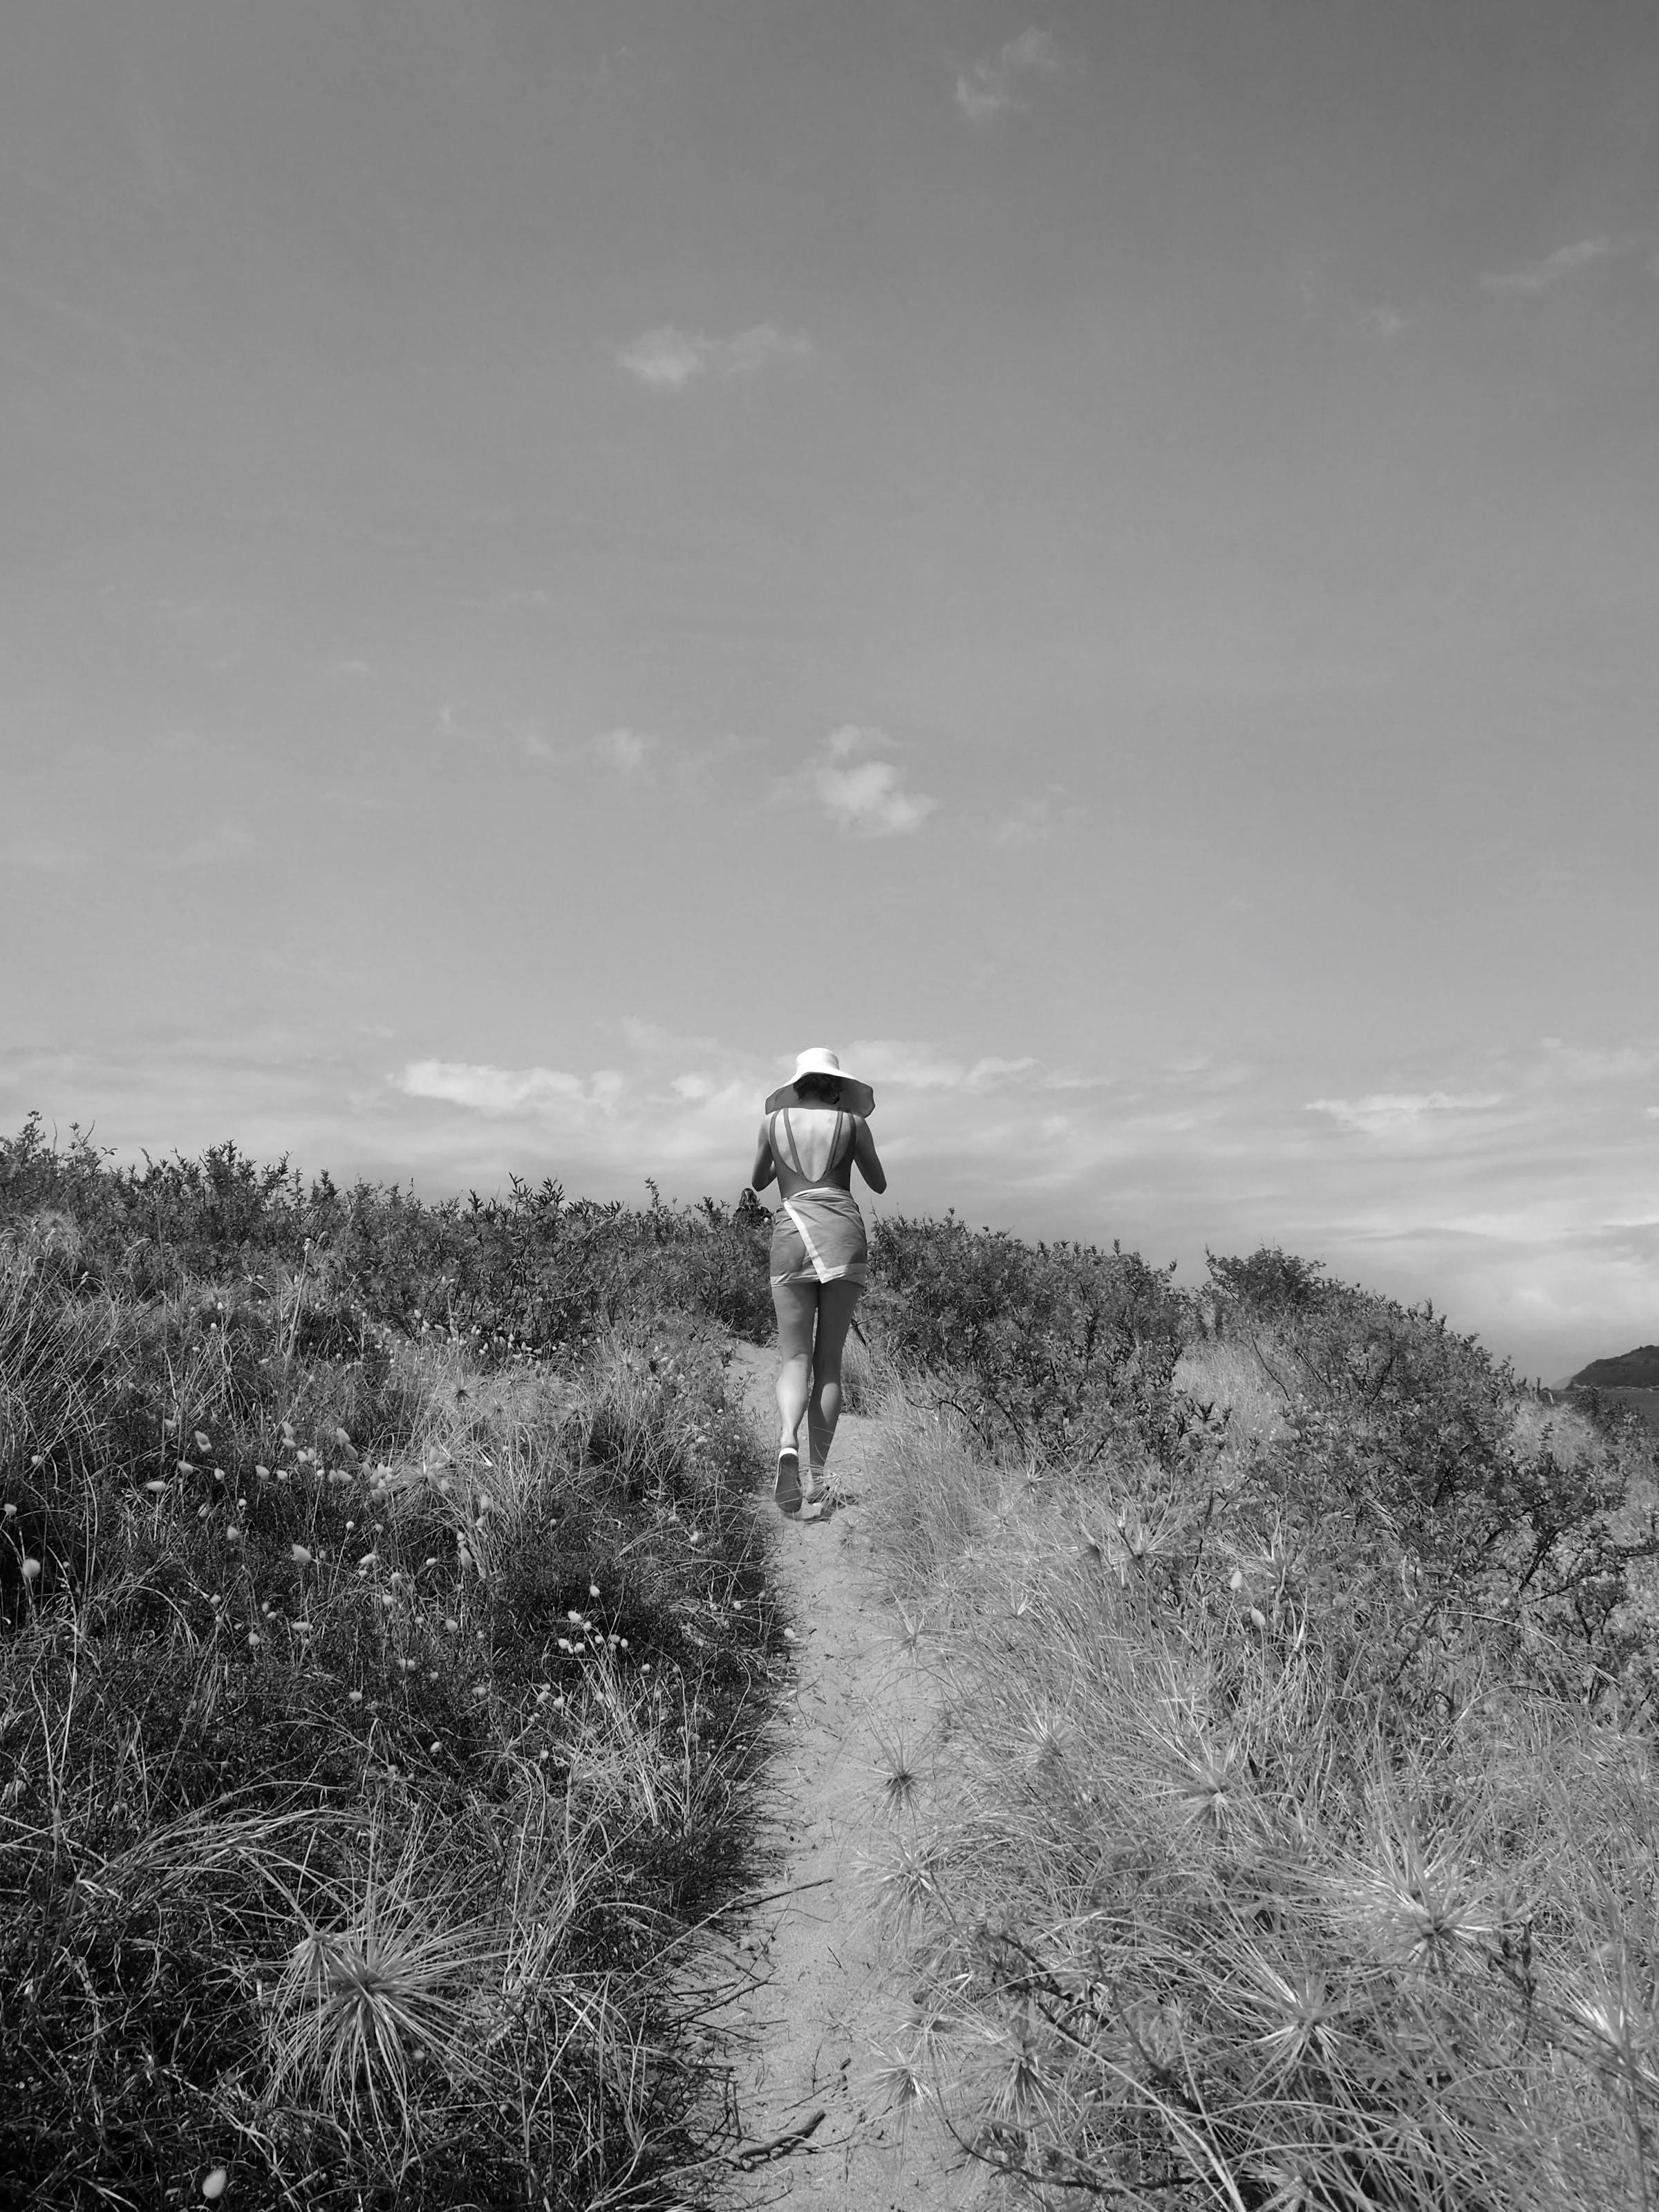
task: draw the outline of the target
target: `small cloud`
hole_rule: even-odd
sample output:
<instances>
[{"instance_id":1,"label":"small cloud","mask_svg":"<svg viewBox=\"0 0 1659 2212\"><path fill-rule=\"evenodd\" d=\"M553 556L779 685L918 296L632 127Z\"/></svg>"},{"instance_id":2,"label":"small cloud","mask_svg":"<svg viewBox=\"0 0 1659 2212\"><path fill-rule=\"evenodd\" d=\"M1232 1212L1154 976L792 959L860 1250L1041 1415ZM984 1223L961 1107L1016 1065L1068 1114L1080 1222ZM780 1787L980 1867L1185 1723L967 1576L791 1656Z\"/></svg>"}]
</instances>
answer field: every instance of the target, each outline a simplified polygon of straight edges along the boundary
<instances>
[{"instance_id":1,"label":"small cloud","mask_svg":"<svg viewBox=\"0 0 1659 2212\"><path fill-rule=\"evenodd\" d=\"M1562 246L1540 260L1508 270L1483 273L1479 281L1483 289L1501 292L1537 294L1582 269L1627 252L1637 240L1615 241L1604 234L1598 234Z\"/></svg>"},{"instance_id":2,"label":"small cloud","mask_svg":"<svg viewBox=\"0 0 1659 2212\"><path fill-rule=\"evenodd\" d=\"M1039 1065L1034 1057L1005 1058L982 1057L971 1064L941 1054L925 1043L896 1040L858 1040L848 1048L848 1063L871 1082L915 1090L980 1092L1030 1072Z\"/></svg>"},{"instance_id":3,"label":"small cloud","mask_svg":"<svg viewBox=\"0 0 1659 2212\"><path fill-rule=\"evenodd\" d=\"M11 867L42 874L58 874L67 872L76 866L78 856L70 848L51 839L33 839L14 844L5 851L4 859Z\"/></svg>"},{"instance_id":4,"label":"small cloud","mask_svg":"<svg viewBox=\"0 0 1659 2212\"><path fill-rule=\"evenodd\" d=\"M649 763L659 741L654 737L623 726L598 735L592 742L592 750L595 756L620 775L644 780L649 776Z\"/></svg>"},{"instance_id":5,"label":"small cloud","mask_svg":"<svg viewBox=\"0 0 1659 2212\"><path fill-rule=\"evenodd\" d=\"M1060 68L1060 51L1050 33L1030 26L990 56L985 57L957 75L955 96L961 111L972 123L984 122L1009 108L1023 108L1030 104L1019 97L1020 88L1033 76L1053 73Z\"/></svg>"},{"instance_id":6,"label":"small cloud","mask_svg":"<svg viewBox=\"0 0 1659 2212\"><path fill-rule=\"evenodd\" d=\"M246 825L232 821L222 821L191 841L178 855L180 864L191 866L204 866L230 862L250 856L256 850L256 839Z\"/></svg>"},{"instance_id":7,"label":"small cloud","mask_svg":"<svg viewBox=\"0 0 1659 2212\"><path fill-rule=\"evenodd\" d=\"M647 389L673 393L705 377L721 382L752 376L775 364L806 362L814 351L812 342L805 333L786 333L767 322L721 339L684 331L668 325L642 333L617 354L618 365Z\"/></svg>"},{"instance_id":8,"label":"small cloud","mask_svg":"<svg viewBox=\"0 0 1659 2212\"><path fill-rule=\"evenodd\" d=\"M825 747L830 757L810 773L807 787L840 828L874 837L913 834L939 804L930 795L904 790L901 769L889 759L855 757L888 742L883 732L846 726L831 734Z\"/></svg>"},{"instance_id":9,"label":"small cloud","mask_svg":"<svg viewBox=\"0 0 1659 2212\"><path fill-rule=\"evenodd\" d=\"M1351 1101L1339 1098L1321 1098L1308 1103L1305 1111L1323 1113L1344 1127L1370 1135L1417 1127L1431 1118L1484 1111L1501 1103L1501 1094L1486 1093L1458 1095L1438 1091L1425 1093L1379 1093Z\"/></svg>"},{"instance_id":10,"label":"small cloud","mask_svg":"<svg viewBox=\"0 0 1659 2212\"><path fill-rule=\"evenodd\" d=\"M410 1063L396 1079L397 1087L407 1096L461 1105L489 1115L543 1113L578 1105L611 1111L622 1096L623 1078L614 1071L600 1070L586 1079L542 1066L517 1069L429 1060Z\"/></svg>"},{"instance_id":11,"label":"small cloud","mask_svg":"<svg viewBox=\"0 0 1659 2212\"><path fill-rule=\"evenodd\" d=\"M653 734L620 726L599 733L575 746L556 743L532 731L521 738L525 757L566 768L596 763L625 779L652 781L653 764L663 750L663 740Z\"/></svg>"},{"instance_id":12,"label":"small cloud","mask_svg":"<svg viewBox=\"0 0 1659 2212\"><path fill-rule=\"evenodd\" d=\"M1390 306L1379 304L1362 311L1357 319L1359 329L1368 335L1386 341L1396 337L1409 326L1408 319Z\"/></svg>"},{"instance_id":13,"label":"small cloud","mask_svg":"<svg viewBox=\"0 0 1659 2212\"><path fill-rule=\"evenodd\" d=\"M990 830L992 842L1006 846L1026 846L1045 842L1053 836L1060 817L1059 804L1064 794L1056 791L1030 795Z\"/></svg>"}]
</instances>

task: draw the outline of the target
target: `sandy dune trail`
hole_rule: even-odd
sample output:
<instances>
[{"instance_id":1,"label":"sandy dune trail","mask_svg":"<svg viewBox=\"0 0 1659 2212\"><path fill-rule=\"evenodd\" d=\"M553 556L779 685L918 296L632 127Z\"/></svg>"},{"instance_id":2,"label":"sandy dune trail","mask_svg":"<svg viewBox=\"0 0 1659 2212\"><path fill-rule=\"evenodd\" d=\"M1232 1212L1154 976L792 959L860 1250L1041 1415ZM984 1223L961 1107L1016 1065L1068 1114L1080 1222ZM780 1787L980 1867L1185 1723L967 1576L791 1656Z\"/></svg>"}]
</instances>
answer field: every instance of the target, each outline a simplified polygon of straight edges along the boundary
<instances>
[{"instance_id":1,"label":"sandy dune trail","mask_svg":"<svg viewBox=\"0 0 1659 2212\"><path fill-rule=\"evenodd\" d=\"M880 1478L876 1423L844 1416L830 1466L841 1502L824 1520L781 1522L779 1568L797 1627L795 1681L775 1769L779 1862L775 1885L793 1893L755 1911L743 1933L763 1982L733 2012L733 2075L747 2142L766 2145L817 2122L809 2137L756 2167L747 2185L752 2204L835 2205L848 2212L937 2212L982 2201L981 2171L965 2171L948 2136L926 2107L915 2107L901 2129L880 2069L908 2040L909 1994L871 1917L871 1857L884 1832L884 1745L920 1745L931 1723L930 1686L907 1654L876 1586L860 1496ZM771 1356L744 1347L738 1353L747 1404L769 1439L776 1434Z\"/></svg>"}]
</instances>

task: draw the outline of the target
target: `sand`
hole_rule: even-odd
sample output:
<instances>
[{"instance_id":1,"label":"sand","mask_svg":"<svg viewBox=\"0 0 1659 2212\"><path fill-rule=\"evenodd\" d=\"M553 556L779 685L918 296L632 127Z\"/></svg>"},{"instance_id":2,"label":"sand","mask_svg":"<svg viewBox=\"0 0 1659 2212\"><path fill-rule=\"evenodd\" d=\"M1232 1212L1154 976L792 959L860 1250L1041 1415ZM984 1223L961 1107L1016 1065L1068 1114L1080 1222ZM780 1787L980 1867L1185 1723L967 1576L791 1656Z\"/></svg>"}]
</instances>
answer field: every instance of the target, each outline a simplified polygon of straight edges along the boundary
<instances>
[{"instance_id":1,"label":"sand","mask_svg":"<svg viewBox=\"0 0 1659 2212\"><path fill-rule=\"evenodd\" d=\"M785 1741L775 1762L779 1863L773 1887L793 1893L750 1912L741 1934L763 1979L726 2022L732 2035L733 2082L748 2146L780 2145L776 2154L757 2163L742 2185L750 2204L835 2205L846 2212L929 2212L984 2203L985 2169L966 2163L927 2105L914 2106L901 2125L881 2069L908 2043L912 2006L890 1944L879 1940L871 1911L872 1866L890 1814L883 1793L885 1752L901 1733L913 1747L926 1738L932 1717L930 1686L878 1590L861 1498L880 1479L878 1425L848 1414L842 1421L831 1464L838 1504L823 1519L780 1522L779 1573L796 1626L794 1684L786 1708ZM769 1438L776 1434L770 1358L744 1347L738 1355L748 1403Z\"/></svg>"}]
</instances>

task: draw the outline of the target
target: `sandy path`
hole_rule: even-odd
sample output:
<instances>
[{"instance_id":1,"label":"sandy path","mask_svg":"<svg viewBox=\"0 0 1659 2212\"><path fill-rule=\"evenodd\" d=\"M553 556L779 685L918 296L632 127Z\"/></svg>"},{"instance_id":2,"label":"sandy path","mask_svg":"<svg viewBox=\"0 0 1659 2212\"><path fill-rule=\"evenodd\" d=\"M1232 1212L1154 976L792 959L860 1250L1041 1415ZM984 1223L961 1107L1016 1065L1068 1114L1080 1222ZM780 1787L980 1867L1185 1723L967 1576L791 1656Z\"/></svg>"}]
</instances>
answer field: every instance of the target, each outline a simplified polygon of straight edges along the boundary
<instances>
[{"instance_id":1,"label":"sandy path","mask_svg":"<svg viewBox=\"0 0 1659 2212\"><path fill-rule=\"evenodd\" d=\"M842 1420L831 1469L842 1502L826 1520L781 1523L779 1567L797 1626L795 1685L787 1711L787 1739L775 1763L780 1862L775 1885L794 1893L755 1911L743 1934L763 1981L733 2013L733 2075L747 2141L764 2144L822 2116L810 2138L756 2169L747 2185L751 2203L832 2204L848 2212L942 2212L980 2198L980 2174L963 2171L949 2140L925 2108L914 2108L902 2129L890 2110L880 2067L908 2039L909 1995L879 1942L869 1913L870 1857L884 1828L884 1743L920 1744L932 1720L928 1683L905 1653L869 1569L870 1543L858 1498L879 1476L877 1425L849 1414ZM768 1437L776 1433L770 1357L744 1346L738 1354L748 1404Z\"/></svg>"}]
</instances>

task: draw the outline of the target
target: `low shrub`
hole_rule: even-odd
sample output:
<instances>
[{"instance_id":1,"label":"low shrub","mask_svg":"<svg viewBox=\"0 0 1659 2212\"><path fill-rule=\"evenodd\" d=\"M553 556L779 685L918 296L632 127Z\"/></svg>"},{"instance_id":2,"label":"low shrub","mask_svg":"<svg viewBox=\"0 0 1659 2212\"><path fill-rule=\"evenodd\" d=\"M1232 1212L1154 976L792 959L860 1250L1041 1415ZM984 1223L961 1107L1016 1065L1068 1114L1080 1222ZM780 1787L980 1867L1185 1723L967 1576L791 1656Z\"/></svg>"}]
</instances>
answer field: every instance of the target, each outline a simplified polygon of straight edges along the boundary
<instances>
[{"instance_id":1,"label":"low shrub","mask_svg":"<svg viewBox=\"0 0 1659 2212\"><path fill-rule=\"evenodd\" d=\"M942 1703L933 1741L914 1748L877 1885L888 1930L916 1997L915 2027L886 2069L898 2101L934 2100L966 2149L1039 2201L1360 2212L1363 2208L1646 2206L1653 2179L1659 2081L1649 2066L1654 1975L1652 1757L1645 1733L1550 1692L1464 1622L1430 1695L1369 1663L1372 1561L1331 1553L1326 1581L1292 1579L1293 1533L1265 1542L1247 1507L1166 1497L1162 1511L1078 1475L997 1467L966 1426L917 1403L889 1407L895 1435L871 1503L877 1552Z\"/></svg>"},{"instance_id":2,"label":"low shrub","mask_svg":"<svg viewBox=\"0 0 1659 2212\"><path fill-rule=\"evenodd\" d=\"M758 1341L772 1324L767 1258L770 1217L749 1192L738 1205L665 1206L653 1185L647 1208L568 1200L556 1181L533 1186L514 1176L506 1195L422 1204L399 1188L362 1182L343 1191L325 1172L307 1185L286 1161L262 1167L227 1142L201 1155L118 1168L77 1129L58 1146L33 1115L16 1137L0 1140L0 1227L52 1250L54 1266L82 1285L140 1302L175 1296L183 1284L233 1285L266 1310L275 1340L285 1353L365 1358L389 1336L447 1335L489 1365L568 1352L639 1312L688 1312Z\"/></svg>"},{"instance_id":3,"label":"low shrub","mask_svg":"<svg viewBox=\"0 0 1659 2212\"><path fill-rule=\"evenodd\" d=\"M702 2057L690 1936L747 1877L755 1828L751 1802L784 1646L751 1492L759 1476L754 1443L726 1389L724 1338L684 1312L610 1327L590 1309L586 1346L556 1359L503 1361L447 1333L322 1327L344 1299L275 1292L257 1270L203 1280L179 1264L187 1218L168 1225L166 1265L112 1254L93 1184L90 1224L33 1218L0 1240L0 2200L40 2206L173 2202L183 2178L228 2168L242 2203L579 2206L714 2186L722 2171L722 2087Z\"/></svg>"},{"instance_id":4,"label":"low shrub","mask_svg":"<svg viewBox=\"0 0 1659 2212\"><path fill-rule=\"evenodd\" d=\"M1650 2205L1658 2175L1652 1749L1659 1495L1652 1446L1636 1425L1553 1407L1438 1317L1334 1282L1279 1251L1216 1262L1201 1297L1152 1304L1154 1362L1085 1358L1040 1324L1066 1306L1041 1255L958 1243L973 1263L958 1287L923 1237L924 1322L881 1316L915 1364L889 1395L883 1481L868 1493L877 1559L942 1700L933 1743L909 1752L878 1891L916 1999L915 2028L886 2072L899 2102L935 2099L964 2147L1035 2201L1303 2212ZM985 1412L1013 1376L1030 1395L1017 1420ZM1041 1405L1046 1355L1058 1404Z\"/></svg>"},{"instance_id":5,"label":"low shrub","mask_svg":"<svg viewBox=\"0 0 1659 2212\"><path fill-rule=\"evenodd\" d=\"M1172 1365L1192 1326L1188 1306L1164 1273L1150 1268L1135 1254L1064 1243L1031 1246L1001 1231L973 1231L952 1215L941 1221L894 1216L878 1219L872 1242L872 1287L866 1324L889 1362L927 1380L931 1392L968 1420L988 1448L1011 1448L1018 1455L1097 1459L1123 1431L1161 1420Z\"/></svg>"}]
</instances>

